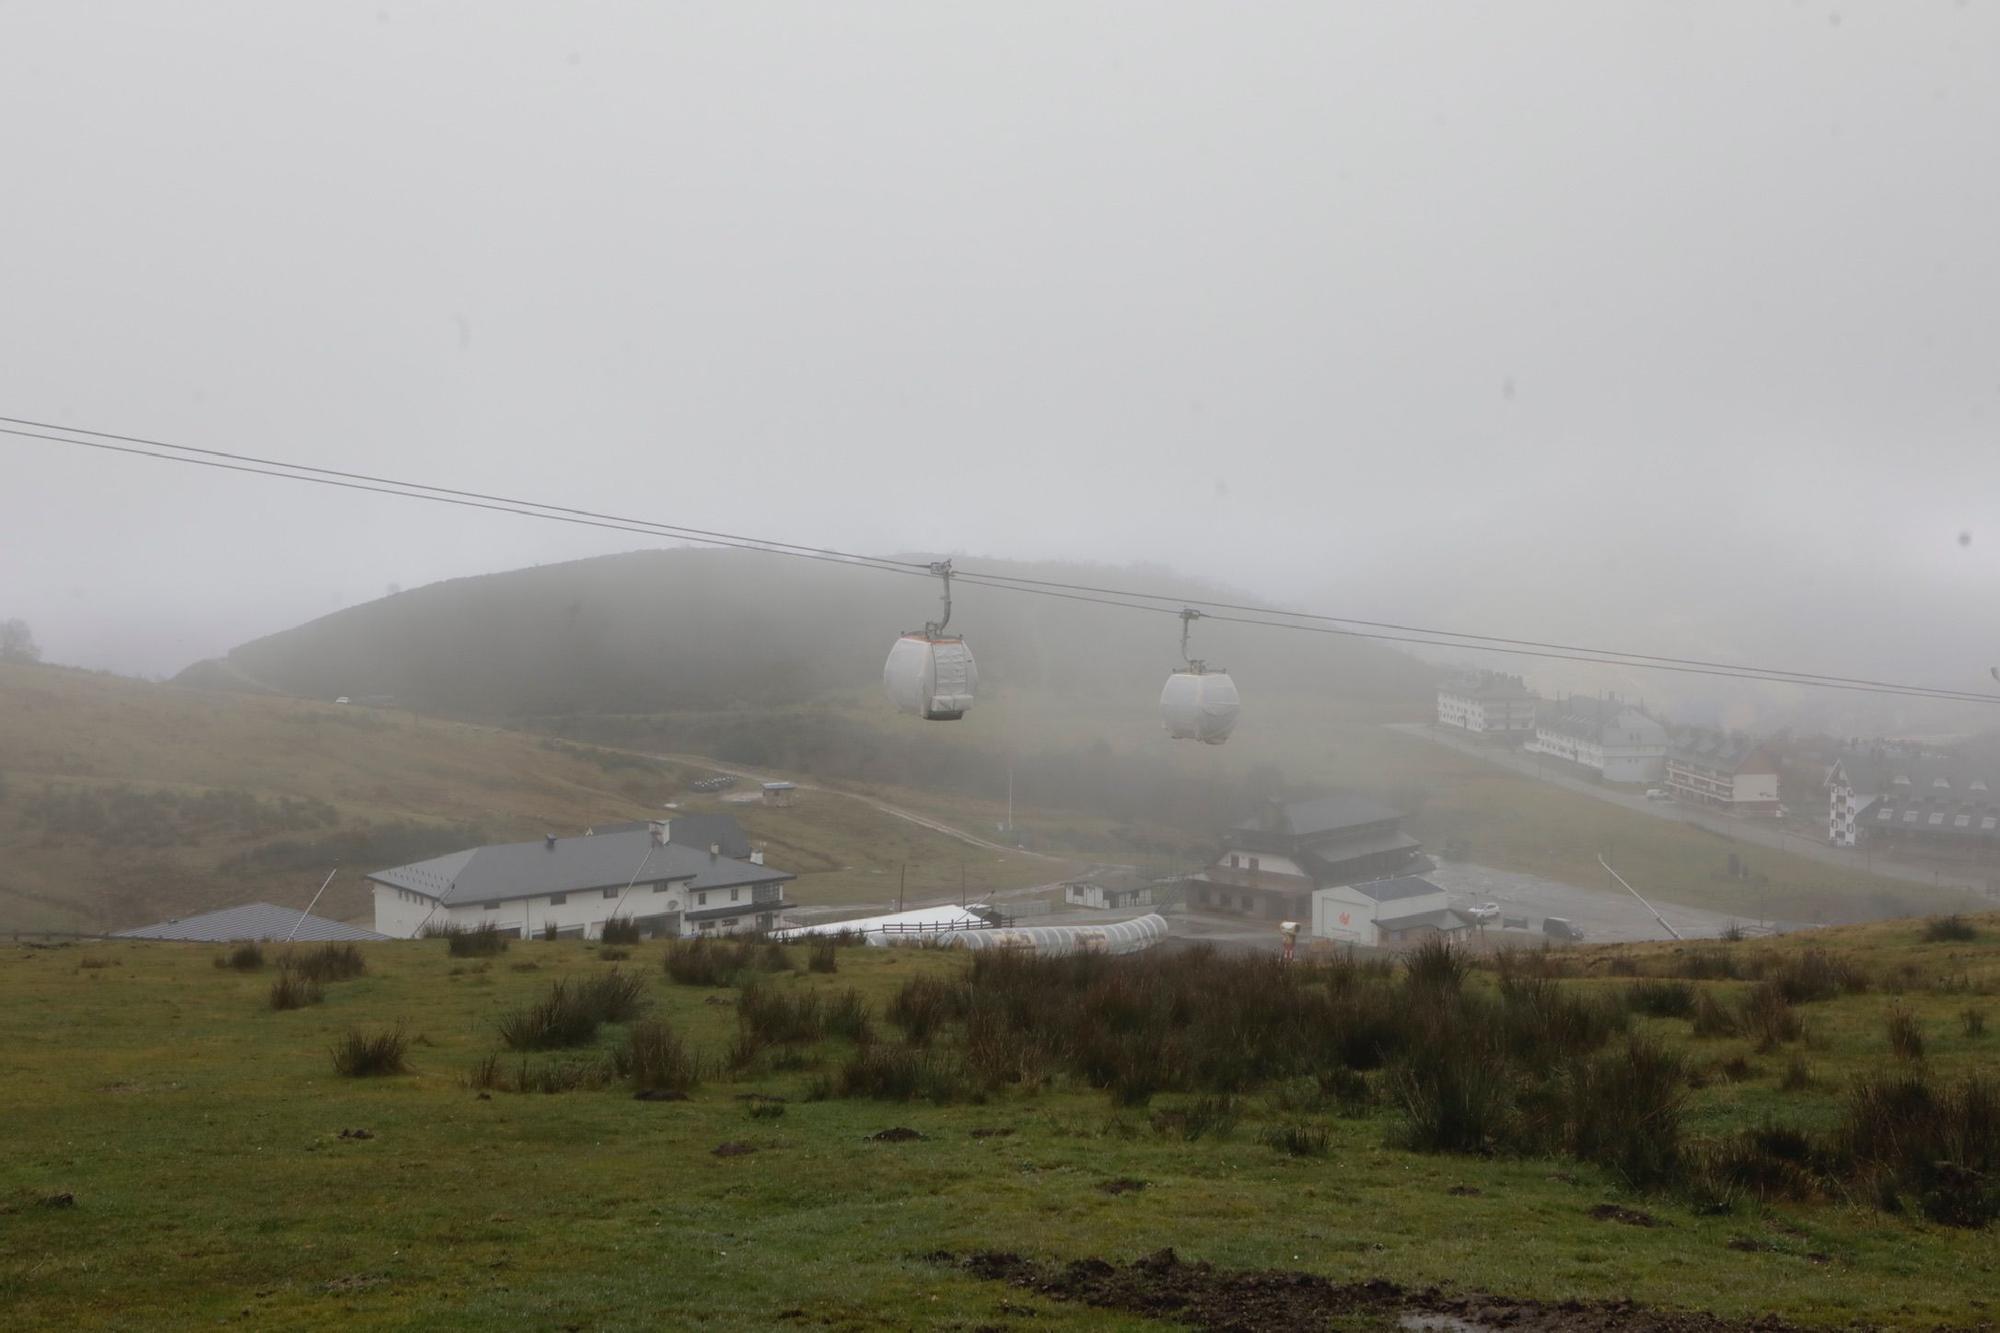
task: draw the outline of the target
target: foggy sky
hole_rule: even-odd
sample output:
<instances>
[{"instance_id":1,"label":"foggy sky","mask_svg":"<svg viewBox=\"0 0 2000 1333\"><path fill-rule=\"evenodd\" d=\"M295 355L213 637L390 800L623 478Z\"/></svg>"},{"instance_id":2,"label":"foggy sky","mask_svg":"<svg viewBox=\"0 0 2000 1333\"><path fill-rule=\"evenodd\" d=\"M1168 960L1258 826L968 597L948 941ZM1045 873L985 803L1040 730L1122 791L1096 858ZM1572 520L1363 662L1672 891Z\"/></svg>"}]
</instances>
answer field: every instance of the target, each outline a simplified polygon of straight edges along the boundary
<instances>
[{"instance_id":1,"label":"foggy sky","mask_svg":"<svg viewBox=\"0 0 2000 1333\"><path fill-rule=\"evenodd\" d=\"M1163 563L1321 610L1539 637L1585 636L1648 652L1782 655L1775 664L1976 688L2000 643L1987 629L2000 562L2000 8L1990 4L1077 4L93 4L0 2L0 412L841 547ZM639 539L0 440L0 615L29 619L52 660L161 673L314 615L429 580L628 548Z\"/></svg>"}]
</instances>

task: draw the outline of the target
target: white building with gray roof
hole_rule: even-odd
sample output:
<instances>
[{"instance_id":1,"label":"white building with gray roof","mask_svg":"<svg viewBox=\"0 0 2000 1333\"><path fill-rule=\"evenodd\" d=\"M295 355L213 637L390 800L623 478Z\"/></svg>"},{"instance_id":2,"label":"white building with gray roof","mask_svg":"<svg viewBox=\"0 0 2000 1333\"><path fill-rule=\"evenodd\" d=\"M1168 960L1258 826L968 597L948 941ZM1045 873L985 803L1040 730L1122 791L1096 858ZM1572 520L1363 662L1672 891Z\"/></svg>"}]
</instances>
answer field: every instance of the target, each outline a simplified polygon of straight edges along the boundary
<instances>
[{"instance_id":1,"label":"white building with gray roof","mask_svg":"<svg viewBox=\"0 0 2000 1333\"><path fill-rule=\"evenodd\" d=\"M1524 747L1528 752L1548 755L1598 773L1607 782L1635 784L1659 782L1664 776L1669 745L1666 729L1646 713L1616 700L1576 696L1552 706L1537 722L1534 740Z\"/></svg>"},{"instance_id":2,"label":"white building with gray roof","mask_svg":"<svg viewBox=\"0 0 2000 1333\"><path fill-rule=\"evenodd\" d=\"M597 938L612 917L632 919L648 937L772 930L785 907L782 887L796 876L761 864L761 852L742 860L723 855L721 846L689 847L673 839L668 820L587 835L473 848L373 874L376 930L393 937L411 938L426 929L491 927L518 937L551 931L564 938Z\"/></svg>"}]
</instances>

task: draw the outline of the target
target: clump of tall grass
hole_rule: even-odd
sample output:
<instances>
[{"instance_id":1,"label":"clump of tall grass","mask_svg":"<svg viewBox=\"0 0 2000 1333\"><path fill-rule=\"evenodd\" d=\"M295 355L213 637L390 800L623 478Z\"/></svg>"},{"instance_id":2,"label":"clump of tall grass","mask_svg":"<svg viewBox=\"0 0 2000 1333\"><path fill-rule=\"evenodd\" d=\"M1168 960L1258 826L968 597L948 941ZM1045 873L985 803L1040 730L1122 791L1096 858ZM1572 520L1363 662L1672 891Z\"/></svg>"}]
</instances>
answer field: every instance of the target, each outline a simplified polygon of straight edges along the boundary
<instances>
[{"instance_id":1,"label":"clump of tall grass","mask_svg":"<svg viewBox=\"0 0 2000 1333\"><path fill-rule=\"evenodd\" d=\"M614 916L606 921L601 928L599 938L601 944L614 946L639 944L641 937L641 929L637 922L630 917Z\"/></svg>"},{"instance_id":2,"label":"clump of tall grass","mask_svg":"<svg viewBox=\"0 0 2000 1333\"><path fill-rule=\"evenodd\" d=\"M892 999L887 1009L887 1017L903 1028L907 1040L913 1045L924 1045L950 1019L962 1013L963 1008L960 988L951 981L932 975L918 975L907 980ZM976 955L975 967L986 955Z\"/></svg>"},{"instance_id":3,"label":"clump of tall grass","mask_svg":"<svg viewBox=\"0 0 2000 1333\"><path fill-rule=\"evenodd\" d=\"M1259 1141L1268 1146L1293 1156L1325 1156L1330 1142L1330 1132L1324 1124L1294 1122L1265 1128L1259 1135Z\"/></svg>"},{"instance_id":4,"label":"clump of tall grass","mask_svg":"<svg viewBox=\"0 0 2000 1333\"><path fill-rule=\"evenodd\" d=\"M1459 990L1469 969L1469 956L1441 936L1433 936L1422 941L1404 956L1405 979L1410 989L1438 994L1454 993Z\"/></svg>"},{"instance_id":5,"label":"clump of tall grass","mask_svg":"<svg viewBox=\"0 0 2000 1333\"><path fill-rule=\"evenodd\" d=\"M512 936L487 922L473 928L468 928L456 922L428 923L419 932L420 937L446 939L449 957L489 957L498 955L506 950Z\"/></svg>"},{"instance_id":6,"label":"clump of tall grass","mask_svg":"<svg viewBox=\"0 0 2000 1333\"><path fill-rule=\"evenodd\" d=\"M466 1086L479 1091L554 1094L602 1088L614 1078L613 1070L601 1059L595 1057L546 1059L532 1062L525 1057L512 1067L504 1064L497 1053L489 1053L476 1063L466 1076Z\"/></svg>"},{"instance_id":7,"label":"clump of tall grass","mask_svg":"<svg viewBox=\"0 0 2000 1333\"><path fill-rule=\"evenodd\" d=\"M962 1066L944 1054L887 1043L876 1043L858 1050L839 1068L832 1081L831 1094L843 1098L866 1098L889 1101L929 1100L944 1104L964 1098L969 1091Z\"/></svg>"},{"instance_id":8,"label":"clump of tall grass","mask_svg":"<svg viewBox=\"0 0 2000 1333\"><path fill-rule=\"evenodd\" d=\"M1922 940L1929 943L1950 942L1970 942L1979 938L1977 929L1956 912L1931 919L1926 923L1921 935Z\"/></svg>"},{"instance_id":9,"label":"clump of tall grass","mask_svg":"<svg viewBox=\"0 0 2000 1333\"><path fill-rule=\"evenodd\" d=\"M1913 1014L1900 1008L1890 1010L1885 1021L1885 1031L1891 1052L1899 1059L1906 1061L1917 1061L1922 1059L1925 1053L1925 1041L1921 1025Z\"/></svg>"},{"instance_id":10,"label":"clump of tall grass","mask_svg":"<svg viewBox=\"0 0 2000 1333\"><path fill-rule=\"evenodd\" d=\"M269 1005L274 1010L283 1011L296 1009L319 1003L324 999L324 990L320 983L288 968L280 969L269 993Z\"/></svg>"},{"instance_id":11,"label":"clump of tall grass","mask_svg":"<svg viewBox=\"0 0 2000 1333\"><path fill-rule=\"evenodd\" d=\"M819 1040L826 1032L826 1009L820 995L815 991L787 992L768 985L746 985L739 999L736 1011L740 1025L758 1044L801 1044Z\"/></svg>"},{"instance_id":12,"label":"clump of tall grass","mask_svg":"<svg viewBox=\"0 0 2000 1333\"><path fill-rule=\"evenodd\" d=\"M1239 1105L1234 1096L1203 1096L1173 1107L1155 1110L1148 1119L1155 1133L1187 1142L1193 1142L1205 1137L1223 1139L1232 1132L1242 1117Z\"/></svg>"},{"instance_id":13,"label":"clump of tall grass","mask_svg":"<svg viewBox=\"0 0 2000 1333\"><path fill-rule=\"evenodd\" d=\"M1977 1073L1940 1087L1918 1072L1865 1078L1850 1091L1835 1139L1835 1151L1858 1172L1872 1174L1877 1204L1893 1210L1912 1204L1933 1222L1962 1227L1982 1227L2000 1216L2000 1085Z\"/></svg>"},{"instance_id":14,"label":"clump of tall grass","mask_svg":"<svg viewBox=\"0 0 2000 1333\"><path fill-rule=\"evenodd\" d=\"M677 984L719 988L731 985L738 973L746 969L749 963L744 946L722 944L704 936L697 935L691 938L668 941L663 966L670 979Z\"/></svg>"},{"instance_id":15,"label":"clump of tall grass","mask_svg":"<svg viewBox=\"0 0 2000 1333\"><path fill-rule=\"evenodd\" d=\"M624 1041L612 1054L612 1065L615 1073L642 1090L686 1092L694 1088L700 1080L700 1065L681 1037L662 1021L648 1020L633 1024Z\"/></svg>"},{"instance_id":16,"label":"clump of tall grass","mask_svg":"<svg viewBox=\"0 0 2000 1333\"><path fill-rule=\"evenodd\" d=\"M1971 1006L1960 1013L1961 1030L1966 1038L1975 1040L1983 1038L1987 1032L1984 1012Z\"/></svg>"},{"instance_id":17,"label":"clump of tall grass","mask_svg":"<svg viewBox=\"0 0 2000 1333\"><path fill-rule=\"evenodd\" d=\"M782 973L796 970L796 966L789 952L784 945L774 940L767 940L758 952L758 967L763 971L769 973Z\"/></svg>"},{"instance_id":18,"label":"clump of tall grass","mask_svg":"<svg viewBox=\"0 0 2000 1333\"><path fill-rule=\"evenodd\" d=\"M815 938L808 949L808 971L816 973L832 974L838 971L837 946L833 940L825 938Z\"/></svg>"},{"instance_id":19,"label":"clump of tall grass","mask_svg":"<svg viewBox=\"0 0 2000 1333\"><path fill-rule=\"evenodd\" d=\"M500 1039L509 1050L524 1051L556 1049L583 1045L594 1039L602 1023L627 1021L641 1013L645 1000L643 980L614 969L580 982L556 980L542 999L529 1006L507 1012L496 1021Z\"/></svg>"},{"instance_id":20,"label":"clump of tall grass","mask_svg":"<svg viewBox=\"0 0 2000 1333\"><path fill-rule=\"evenodd\" d=\"M218 956L215 960L215 967L245 972L257 971L265 966L266 958L261 946L254 942L245 942L237 945L225 954Z\"/></svg>"},{"instance_id":21,"label":"clump of tall grass","mask_svg":"<svg viewBox=\"0 0 2000 1333\"><path fill-rule=\"evenodd\" d=\"M353 979L366 973L366 962L360 950L352 943L326 943L313 948L289 952L280 959L281 966L315 982L330 983Z\"/></svg>"},{"instance_id":22,"label":"clump of tall grass","mask_svg":"<svg viewBox=\"0 0 2000 1333\"><path fill-rule=\"evenodd\" d=\"M1869 988L1869 978L1864 971L1846 959L1836 957L1815 945L1779 962L1767 971L1764 981L1775 988L1789 1004L1803 1004L1827 1001L1844 994L1861 994Z\"/></svg>"},{"instance_id":23,"label":"clump of tall grass","mask_svg":"<svg viewBox=\"0 0 2000 1333\"><path fill-rule=\"evenodd\" d=\"M1632 1012L1658 1018L1688 1019L1692 1017L1696 1008L1697 996L1694 987L1686 981L1663 979L1635 981L1625 992L1625 1003Z\"/></svg>"},{"instance_id":24,"label":"clump of tall grass","mask_svg":"<svg viewBox=\"0 0 2000 1333\"><path fill-rule=\"evenodd\" d=\"M1794 1010L1783 986L1769 979L1756 983L1745 997L1741 1013L1741 1029L1744 1035L1754 1040L1759 1051L1767 1052L1784 1043L1799 1040L1804 1034L1804 1021Z\"/></svg>"},{"instance_id":25,"label":"clump of tall grass","mask_svg":"<svg viewBox=\"0 0 2000 1333\"><path fill-rule=\"evenodd\" d=\"M402 1027L398 1026L384 1031L368 1032L358 1028L351 1028L334 1042L330 1052L335 1073L343 1077L385 1076L404 1072L408 1040Z\"/></svg>"}]
</instances>

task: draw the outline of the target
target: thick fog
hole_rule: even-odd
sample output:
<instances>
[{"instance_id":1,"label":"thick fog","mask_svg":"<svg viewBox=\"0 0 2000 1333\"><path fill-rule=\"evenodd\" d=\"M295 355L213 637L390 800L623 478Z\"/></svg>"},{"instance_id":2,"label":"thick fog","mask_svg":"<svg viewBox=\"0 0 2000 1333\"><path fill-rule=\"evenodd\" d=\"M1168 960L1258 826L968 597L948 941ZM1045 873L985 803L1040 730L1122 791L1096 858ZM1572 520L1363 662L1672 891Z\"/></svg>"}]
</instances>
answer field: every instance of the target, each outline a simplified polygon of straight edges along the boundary
<instances>
[{"instance_id":1,"label":"thick fog","mask_svg":"<svg viewBox=\"0 0 2000 1333\"><path fill-rule=\"evenodd\" d=\"M1329 612L1978 689L2000 649L1989 608L2000 567L2000 6L1959 3L1357 5L1045 4L101 4L0 4L0 412L838 547L1157 563ZM640 539L0 438L0 616L27 619L50 659L157 674L399 585L629 548ZM1745 707L1664 678L1653 689L1712 711ZM1646 689L1568 667L1565 684Z\"/></svg>"}]
</instances>

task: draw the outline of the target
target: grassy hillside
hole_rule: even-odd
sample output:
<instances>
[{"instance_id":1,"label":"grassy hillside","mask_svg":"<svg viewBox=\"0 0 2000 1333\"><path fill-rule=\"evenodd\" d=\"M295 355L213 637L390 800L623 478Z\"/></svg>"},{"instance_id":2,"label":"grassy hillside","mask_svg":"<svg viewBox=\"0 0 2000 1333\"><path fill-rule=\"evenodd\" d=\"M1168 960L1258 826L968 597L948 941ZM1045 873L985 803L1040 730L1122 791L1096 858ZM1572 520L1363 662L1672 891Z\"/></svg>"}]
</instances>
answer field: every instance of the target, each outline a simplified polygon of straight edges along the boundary
<instances>
[{"instance_id":1,"label":"grassy hillside","mask_svg":"<svg viewBox=\"0 0 2000 1333\"><path fill-rule=\"evenodd\" d=\"M161 686L49 667L0 665L0 928L71 930L114 928L256 899L303 906L336 859L344 870L321 904L321 913L366 919L369 909L358 873L489 839L529 838L655 813L705 769L473 725L353 706ZM802 875L793 895L802 902L878 902L893 897L898 875L907 864L911 896L956 893L962 877L974 891L1050 879L1048 862L989 854L854 802L809 794L795 810L742 813L746 825L774 864ZM695 796L688 808L743 810Z\"/></svg>"},{"instance_id":2,"label":"grassy hillside","mask_svg":"<svg viewBox=\"0 0 2000 1333\"><path fill-rule=\"evenodd\" d=\"M442 939L363 947L365 976L326 984L323 1002L285 1013L267 1007L276 967L237 972L196 946L122 944L0 949L0 1107L11 1145L0 1166L0 1295L11 1327L594 1327L1157 1328L1140 1314L1246 1319L1273 1295L1291 1318L1331 1301L1344 1328L1390 1327L1419 1313L1501 1311L1521 1326L1634 1329L1971 1326L1989 1321L1996 1230L1927 1220L1941 1206L1884 1164L1870 1186L1854 1173L1884 1147L1854 1115L1858 1083L1877 1072L1937 1094L1989 1066L1999 979L1998 921L1933 942L1916 922L1767 943L1586 951L1540 958L1528 976L1406 977L1359 971L1225 972L1181 1018L1107 1007L1121 975L1172 979L1172 961L1055 970L1099 988L1034 1049L971 1036L945 1009L916 1048L922 995L1000 996L1006 972L969 978L963 955L841 949L833 973L811 972L798 948L776 974L755 953L711 984L675 984L655 943L616 961L583 944L524 942L495 958L451 958ZM1481 1084L1506 1102L1480 1152L1413 1150L1410 1096L1436 1074L1421 1052L1361 1059L1364 1020L1387 1041L1406 1018L1444 1004L1466 1019L1496 1014L1572 1076L1564 1084L1502 1057L1517 1085ZM637 1007L681 1038L702 1069L684 1101L644 1101L607 1064L635 1031L628 1017L574 1048L487 1060L506 1014L611 971L636 979ZM1648 1105L1628 1139L1658 1148L1667 1174L1632 1184L1630 1141L1517 1147L1548 1110L1536 1088L1594 1088L1612 1118L1631 1100L1589 1071L1622 1067L1632 1038L1659 1050L1670 1114ZM1287 1073L1216 1062L1232 1050L1279 1049L1277 1011L1221 1043L1203 1013L1249 1002L1330 1004L1329 1022L1282 1038L1328 1052ZM338 1078L328 1050L347 1034L400 1026L409 1041L404 1074ZM851 988L875 1031L872 1043L777 1030ZM859 1095L850 1071L891 1066L906 1051L929 1094L913 1101ZM1992 1105L1955 1152L2000 1154ZM1821 1144L1792 1168L1772 1125ZM1180 1055L1137 1059L1163 1019ZM1741 1024L1769 1009L1798 1026L1760 1035ZM1069 1055L1063 1042L1098 1033L1103 1057ZM1258 1284L1234 1275L1273 1268L1302 1275ZM1985 1188L1970 1156L1952 1188ZM1122 1267L1168 1246L1179 1258ZM512 1092L523 1078L562 1092ZM1556 1312L1517 1301L1582 1302Z\"/></svg>"},{"instance_id":3,"label":"grassy hillside","mask_svg":"<svg viewBox=\"0 0 2000 1333\"><path fill-rule=\"evenodd\" d=\"M360 605L236 648L223 663L192 668L191 684L263 686L301 697L384 696L421 711L487 719L746 707L762 710L818 701L835 692L878 687L883 659L898 634L937 616L937 582L732 550L643 551L443 582ZM1179 624L1171 617L966 585L956 587L951 630L968 636L986 684L1072 698L1157 696L1162 676L1179 660ZM1423 702L1430 671L1401 654L1367 642L1205 624L1197 628L1196 651L1268 690L1316 689L1331 681L1345 697ZM960 563L1025 577L1229 597L1233 592L1157 569L968 560Z\"/></svg>"}]
</instances>

